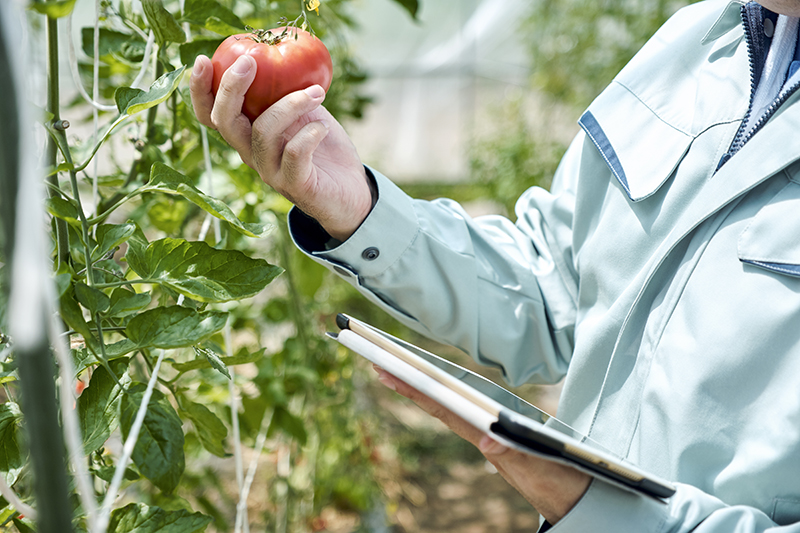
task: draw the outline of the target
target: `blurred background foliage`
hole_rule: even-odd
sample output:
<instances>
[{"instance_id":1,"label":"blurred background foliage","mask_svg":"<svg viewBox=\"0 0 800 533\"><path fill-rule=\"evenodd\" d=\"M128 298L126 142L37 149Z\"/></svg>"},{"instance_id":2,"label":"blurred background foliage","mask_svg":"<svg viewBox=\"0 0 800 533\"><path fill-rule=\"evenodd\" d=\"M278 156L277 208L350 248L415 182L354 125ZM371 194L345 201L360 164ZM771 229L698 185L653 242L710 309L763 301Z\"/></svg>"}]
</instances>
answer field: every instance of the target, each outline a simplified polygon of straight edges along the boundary
<instances>
[{"instance_id":1,"label":"blurred background foliage","mask_svg":"<svg viewBox=\"0 0 800 533\"><path fill-rule=\"evenodd\" d=\"M506 214L513 218L513 204L522 192L532 185L547 187L567 146L559 134L564 128L573 129L583 111L666 20L680 8L698 0L540 0L522 16L518 31L529 57L530 83L524 93L514 92L496 112L500 127L488 136L477 135L470 149L470 166L475 185L484 188L486 195L497 200ZM531 103L530 95L536 95L536 100Z\"/></svg>"}]
</instances>

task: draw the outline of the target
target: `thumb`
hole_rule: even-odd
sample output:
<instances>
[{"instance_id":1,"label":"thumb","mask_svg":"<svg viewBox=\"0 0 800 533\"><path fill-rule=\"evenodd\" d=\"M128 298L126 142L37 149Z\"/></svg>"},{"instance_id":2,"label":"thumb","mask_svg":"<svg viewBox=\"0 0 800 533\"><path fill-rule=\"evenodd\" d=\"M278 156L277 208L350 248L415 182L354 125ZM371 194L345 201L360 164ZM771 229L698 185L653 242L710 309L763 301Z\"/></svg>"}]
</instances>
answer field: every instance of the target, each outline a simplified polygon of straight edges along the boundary
<instances>
[{"instance_id":1,"label":"thumb","mask_svg":"<svg viewBox=\"0 0 800 533\"><path fill-rule=\"evenodd\" d=\"M508 447L498 442L489 435L487 434L480 439L478 446L479 450L489 459L502 455L509 451Z\"/></svg>"}]
</instances>

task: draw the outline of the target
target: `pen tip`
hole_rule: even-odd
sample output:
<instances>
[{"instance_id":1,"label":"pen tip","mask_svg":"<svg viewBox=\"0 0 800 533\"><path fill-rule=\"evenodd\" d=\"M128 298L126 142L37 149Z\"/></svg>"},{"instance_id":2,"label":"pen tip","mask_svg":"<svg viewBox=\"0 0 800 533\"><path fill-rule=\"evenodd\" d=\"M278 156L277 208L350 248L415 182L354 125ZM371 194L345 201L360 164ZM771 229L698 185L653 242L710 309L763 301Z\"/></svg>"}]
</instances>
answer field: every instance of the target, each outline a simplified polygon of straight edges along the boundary
<instances>
[{"instance_id":1,"label":"pen tip","mask_svg":"<svg viewBox=\"0 0 800 533\"><path fill-rule=\"evenodd\" d=\"M345 314L339 313L336 318L336 323L339 328L344 330L345 329L349 329L349 318Z\"/></svg>"}]
</instances>

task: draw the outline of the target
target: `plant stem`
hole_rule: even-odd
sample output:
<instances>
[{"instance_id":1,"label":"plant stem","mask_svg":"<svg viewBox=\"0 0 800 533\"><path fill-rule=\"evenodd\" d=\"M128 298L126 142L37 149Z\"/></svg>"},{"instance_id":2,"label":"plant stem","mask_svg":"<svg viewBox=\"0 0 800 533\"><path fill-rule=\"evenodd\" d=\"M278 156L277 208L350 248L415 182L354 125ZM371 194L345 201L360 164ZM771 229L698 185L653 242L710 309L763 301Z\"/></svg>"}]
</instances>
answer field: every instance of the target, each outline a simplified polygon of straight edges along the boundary
<instances>
[{"instance_id":1,"label":"plant stem","mask_svg":"<svg viewBox=\"0 0 800 533\"><path fill-rule=\"evenodd\" d=\"M137 284L160 284L162 280L152 279L143 279L141 278L139 279L122 281L118 282L100 283L93 286L97 289L112 288L126 286Z\"/></svg>"},{"instance_id":2,"label":"plant stem","mask_svg":"<svg viewBox=\"0 0 800 533\"><path fill-rule=\"evenodd\" d=\"M128 198L119 192L100 204L98 210L104 213L91 220L101 220ZM155 123L159 106L153 106L147 110L147 123L146 136L148 144L152 144L155 136ZM131 169L125 182L122 187L123 189L128 185L133 182L138 174L140 165L144 158L142 157L133 162ZM156 66L155 79L158 79L164 72L164 67L162 61L156 61ZM159 48L157 54L162 54L162 48Z\"/></svg>"},{"instance_id":3,"label":"plant stem","mask_svg":"<svg viewBox=\"0 0 800 533\"><path fill-rule=\"evenodd\" d=\"M114 203L108 207L104 207L110 202L102 202L99 207L103 209L103 212L92 218L88 219L89 225L93 225L104 221L109 215L126 202L138 194L140 193L138 189L126 195L119 195L120 198L116 199ZM134 169L137 163L138 162L134 162ZM109 200L115 199L113 198Z\"/></svg>"},{"instance_id":4,"label":"plant stem","mask_svg":"<svg viewBox=\"0 0 800 533\"><path fill-rule=\"evenodd\" d=\"M59 196L67 201L73 205L77 205L77 203L56 184L51 183L48 179L45 184L47 188L51 190L51 196Z\"/></svg>"},{"instance_id":5,"label":"plant stem","mask_svg":"<svg viewBox=\"0 0 800 533\"><path fill-rule=\"evenodd\" d=\"M290 297L293 318L298 336L303 346L308 349L309 345L309 338L306 326L307 322L304 315L302 301L302 296L297 287L296 281L293 274L294 269L289 267L291 260L290 254L291 246L288 237L288 226L284 220L280 219L280 244L279 249L282 263L286 266L285 273L291 298Z\"/></svg>"},{"instance_id":6,"label":"plant stem","mask_svg":"<svg viewBox=\"0 0 800 533\"><path fill-rule=\"evenodd\" d=\"M172 106L172 124L171 137L170 158L174 161L179 160L179 153L176 139L179 129L179 121L177 109L177 93L173 92L170 98Z\"/></svg>"},{"instance_id":7,"label":"plant stem","mask_svg":"<svg viewBox=\"0 0 800 533\"><path fill-rule=\"evenodd\" d=\"M126 331L127 327L123 327L119 326L121 327L111 327L105 328L104 332L105 331L110 332L108 331L115 332L122 332ZM68 337L68 336L76 334L77 332L73 330L69 330L61 334Z\"/></svg>"},{"instance_id":8,"label":"plant stem","mask_svg":"<svg viewBox=\"0 0 800 533\"><path fill-rule=\"evenodd\" d=\"M73 169L74 172L80 172L86 168L114 129L125 120L129 118L131 115L124 114L117 117L105 133L102 138L98 140L89 156L87 157L86 161Z\"/></svg>"},{"instance_id":9,"label":"plant stem","mask_svg":"<svg viewBox=\"0 0 800 533\"><path fill-rule=\"evenodd\" d=\"M148 143L152 143L155 136L155 122L157 115L158 105L148 108L146 138L147 136ZM158 60L156 63L155 79L159 79L164 73L164 68L163 61ZM165 47L159 47L158 55L160 56L165 53Z\"/></svg>"},{"instance_id":10,"label":"plant stem","mask_svg":"<svg viewBox=\"0 0 800 533\"><path fill-rule=\"evenodd\" d=\"M47 27L48 58L47 63L47 111L53 115L52 125L60 120L59 99L58 33L57 20L48 18ZM68 230L66 221L53 217L52 222L54 226L57 244L57 260L55 264L55 270L63 262L67 262L69 258ZM57 155L58 151L56 143L52 137L48 136L45 149L45 164L49 167L55 168L57 164ZM58 197L58 174L56 173L47 178L48 186L48 193L51 198Z\"/></svg>"},{"instance_id":11,"label":"plant stem","mask_svg":"<svg viewBox=\"0 0 800 533\"><path fill-rule=\"evenodd\" d=\"M151 395L156 383L159 370L165 355L165 351L160 349L160 354L152 373L133 423L123 447L122 453L118 460L113 477L101 506L97 522L98 531L106 531L108 526L113 503L117 496L126 469L132 454L146 415Z\"/></svg>"},{"instance_id":12,"label":"plant stem","mask_svg":"<svg viewBox=\"0 0 800 533\"><path fill-rule=\"evenodd\" d=\"M74 170L70 172L70 178L73 196L78 205L78 212L81 223L83 242L84 259L86 266L86 272L87 286L94 287L95 283L91 252L89 246L89 225L82 207L77 179L77 174ZM119 384L119 380L111 369L107 359L101 318L95 311L90 310L91 318L95 323L97 330L100 353L100 361L115 381ZM57 135L64 135L63 141L66 148L63 154L67 163L72 165L72 157L63 131L57 131Z\"/></svg>"}]
</instances>

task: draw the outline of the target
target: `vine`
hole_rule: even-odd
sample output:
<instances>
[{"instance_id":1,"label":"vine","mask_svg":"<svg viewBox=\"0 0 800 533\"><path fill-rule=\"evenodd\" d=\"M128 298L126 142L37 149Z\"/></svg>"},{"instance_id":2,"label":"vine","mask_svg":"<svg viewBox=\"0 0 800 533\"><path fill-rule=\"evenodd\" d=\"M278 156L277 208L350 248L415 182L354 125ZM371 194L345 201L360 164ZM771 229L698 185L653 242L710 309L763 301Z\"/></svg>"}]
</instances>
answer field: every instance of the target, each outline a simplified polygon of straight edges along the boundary
<instances>
[{"instance_id":1,"label":"vine","mask_svg":"<svg viewBox=\"0 0 800 533\"><path fill-rule=\"evenodd\" d=\"M337 376L335 350L321 339L315 301L327 282L325 272L292 249L282 222L288 205L258 182L256 174L237 161L220 136L201 127L194 117L183 74L199 53L209 55L223 38L246 27L234 8L252 6L246 24L261 26L298 7L296 1L186 0L176 14L161 0L94 1L95 24L80 31L84 61L72 45L72 10L88 3L82 0L33 1L28 31L43 25L47 41L47 93L42 180L47 186L46 212L51 223L52 254L28 261L53 273L36 288L7 280L9 259L0 254L3 292L13 285L17 294L0 313L0 377L4 395L0 410L0 434L5 448L0 457L0 524L26 531L156 532L168 524L176 531L249 531L248 499L263 455L287 449L289 477L272 473L271 487L286 487L262 525L293 530L308 522L324 506L348 500L350 508L368 509L378 488L374 481L352 495L335 488L343 472L369 480L371 465L361 434L350 425L331 422L331 405L349 413L355 408L351 385ZM186 458L227 457L232 449L237 473L236 504L228 509L211 502ZM329 107L359 117L366 102L356 84L365 78L343 47L338 53L343 105L331 97ZM318 460L323 439L346 444L347 462L323 475L312 468L311 485L296 486L297 465ZM22 315L41 292L48 319L41 326L50 344L29 345L8 318ZM317 36L343 42L348 0L328 0L315 24ZM80 97L62 110L60 60L66 59ZM293 24L307 26L307 12L321 10L319 0L302 3ZM70 132L90 121L93 135L84 143ZM36 248L32 239L13 249L15 259ZM255 452L245 473L240 447L247 445ZM35 203L10 206L38 218ZM64 38L59 39L58 19L66 18ZM118 433L123 445L118 451L109 442ZM25 447L18 428L26 429L30 446ZM58 378L54 379L53 354L58 363ZM272 338L256 335L264 329Z\"/></svg>"}]
</instances>

